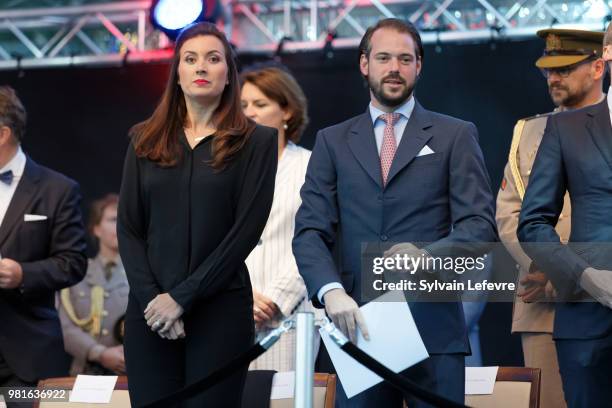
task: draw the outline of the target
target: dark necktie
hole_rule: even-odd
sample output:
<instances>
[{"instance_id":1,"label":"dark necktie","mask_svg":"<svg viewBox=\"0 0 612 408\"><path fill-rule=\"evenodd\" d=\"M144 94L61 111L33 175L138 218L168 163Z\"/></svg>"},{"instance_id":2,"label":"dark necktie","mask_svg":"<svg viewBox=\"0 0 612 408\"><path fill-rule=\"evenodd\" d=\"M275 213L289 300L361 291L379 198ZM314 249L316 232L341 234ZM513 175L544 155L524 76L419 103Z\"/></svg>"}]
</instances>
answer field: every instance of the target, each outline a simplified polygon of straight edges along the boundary
<instances>
[{"instance_id":1,"label":"dark necktie","mask_svg":"<svg viewBox=\"0 0 612 408\"><path fill-rule=\"evenodd\" d=\"M0 173L0 182L2 182L8 185L9 185L12 183L14 176L14 175L11 169L2 173Z\"/></svg>"},{"instance_id":2,"label":"dark necktie","mask_svg":"<svg viewBox=\"0 0 612 408\"><path fill-rule=\"evenodd\" d=\"M106 280L109 281L112 277L113 269L116 265L115 262L111 261L106 264L103 267Z\"/></svg>"}]
</instances>

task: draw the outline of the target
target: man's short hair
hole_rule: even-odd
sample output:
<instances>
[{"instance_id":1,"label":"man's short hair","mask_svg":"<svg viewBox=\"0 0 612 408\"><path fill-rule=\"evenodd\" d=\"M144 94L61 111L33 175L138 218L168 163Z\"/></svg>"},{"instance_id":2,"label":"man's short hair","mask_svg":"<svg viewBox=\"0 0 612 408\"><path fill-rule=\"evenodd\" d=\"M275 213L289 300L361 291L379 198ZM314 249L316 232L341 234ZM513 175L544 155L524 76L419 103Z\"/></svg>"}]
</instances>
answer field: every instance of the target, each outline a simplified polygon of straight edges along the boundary
<instances>
[{"instance_id":1,"label":"man's short hair","mask_svg":"<svg viewBox=\"0 0 612 408\"><path fill-rule=\"evenodd\" d=\"M6 126L10 128L14 137L18 142L22 142L25 132L27 116L24 107L13 88L9 86L0 86L0 126Z\"/></svg>"},{"instance_id":2,"label":"man's short hair","mask_svg":"<svg viewBox=\"0 0 612 408\"><path fill-rule=\"evenodd\" d=\"M371 39L373 35L377 30L385 28L397 30L397 32L409 34L412 38L415 44L416 57L422 61L424 57L424 52L421 38L419 33L415 26L410 22L395 18L386 18L378 21L375 25L368 28L361 40L359 47L359 58L364 54L368 59L371 51Z\"/></svg>"},{"instance_id":3,"label":"man's short hair","mask_svg":"<svg viewBox=\"0 0 612 408\"><path fill-rule=\"evenodd\" d=\"M612 45L612 22L608 24L606 31L604 35L603 44L604 47L608 45Z\"/></svg>"}]
</instances>

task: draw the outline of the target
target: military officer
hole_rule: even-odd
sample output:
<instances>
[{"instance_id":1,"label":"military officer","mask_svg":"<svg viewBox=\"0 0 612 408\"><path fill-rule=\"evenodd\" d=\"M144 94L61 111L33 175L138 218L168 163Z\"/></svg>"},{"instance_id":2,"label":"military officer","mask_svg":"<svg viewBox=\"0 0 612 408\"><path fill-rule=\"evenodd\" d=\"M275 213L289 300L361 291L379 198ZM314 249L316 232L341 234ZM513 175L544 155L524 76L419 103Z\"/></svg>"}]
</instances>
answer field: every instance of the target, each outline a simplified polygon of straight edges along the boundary
<instances>
[{"instance_id":1,"label":"military officer","mask_svg":"<svg viewBox=\"0 0 612 408\"><path fill-rule=\"evenodd\" d=\"M549 116L560 111L582 108L602 101L605 96L602 91L602 77L597 75L593 65L602 58L602 32L556 29L539 30L537 35L546 41L545 54L534 63L542 72L546 78L551 98L557 108L550 113L519 120L515 126L508 162L505 167L503 180L498 194L496 219L500 238L515 261L519 272L519 288L516 294L513 313L512 332L521 334L525 366L541 368L541 408L564 407L565 403L555 346L552 335L554 314L554 289L548 278L531 260L521 248L516 233L523 198L532 168ZM562 241L568 242L571 226L569 197L566 193L563 210L555 227Z\"/></svg>"},{"instance_id":2,"label":"military officer","mask_svg":"<svg viewBox=\"0 0 612 408\"><path fill-rule=\"evenodd\" d=\"M123 347L116 335L116 328L126 311L129 289L125 272L119 256L116 229L118 195L110 194L93 203L90 213L89 231L99 244L99 253L94 259L90 259L86 276L82 282L68 289L64 289L60 295L60 311L66 351L73 356L71 375L82 374L125 374L125 368Z\"/></svg>"}]
</instances>

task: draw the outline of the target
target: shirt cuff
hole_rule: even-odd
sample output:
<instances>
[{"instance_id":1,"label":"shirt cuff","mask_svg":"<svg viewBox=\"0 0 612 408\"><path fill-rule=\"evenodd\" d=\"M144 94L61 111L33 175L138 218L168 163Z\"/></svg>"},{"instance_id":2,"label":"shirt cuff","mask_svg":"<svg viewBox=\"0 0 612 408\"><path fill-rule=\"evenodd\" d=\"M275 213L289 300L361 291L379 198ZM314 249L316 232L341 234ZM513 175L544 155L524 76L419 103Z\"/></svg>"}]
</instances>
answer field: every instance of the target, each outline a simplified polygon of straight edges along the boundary
<instances>
[{"instance_id":1,"label":"shirt cuff","mask_svg":"<svg viewBox=\"0 0 612 408\"><path fill-rule=\"evenodd\" d=\"M263 295L267 297L273 301L279 309L282 319L286 318L292 314L305 298L306 291L305 286L301 293L289 290L285 291L278 287L272 287L263 291Z\"/></svg>"},{"instance_id":2,"label":"shirt cuff","mask_svg":"<svg viewBox=\"0 0 612 408\"><path fill-rule=\"evenodd\" d=\"M341 283L337 282L333 282L325 285L321 287L317 293L317 297L319 301L323 306L324 304L323 298L324 294L333 289L343 289L343 287Z\"/></svg>"}]
</instances>

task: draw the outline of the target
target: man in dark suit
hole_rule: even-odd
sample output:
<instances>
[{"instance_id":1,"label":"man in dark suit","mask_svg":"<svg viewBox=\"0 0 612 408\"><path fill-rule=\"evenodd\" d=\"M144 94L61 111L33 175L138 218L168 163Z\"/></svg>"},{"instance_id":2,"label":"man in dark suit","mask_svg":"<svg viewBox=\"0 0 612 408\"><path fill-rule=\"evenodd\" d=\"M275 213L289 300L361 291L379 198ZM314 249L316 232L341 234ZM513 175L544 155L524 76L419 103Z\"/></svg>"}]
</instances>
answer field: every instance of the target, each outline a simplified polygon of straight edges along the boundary
<instances>
[{"instance_id":1,"label":"man in dark suit","mask_svg":"<svg viewBox=\"0 0 612 408\"><path fill-rule=\"evenodd\" d=\"M612 141L611 111L612 94L608 93L607 99L597 104L578 110L558 114L550 117L532 171L522 206L517 233L523 248L540 270L548 275L557 291L558 299L553 330L565 398L569 407L608 407L612 398L612 378L609 371L612 366L612 232ZM572 224L568 245L563 245L555 228L563 207L565 191L569 192L572 208ZM604 76L605 68L603 59L598 59L590 65L591 75ZM604 58L612 59L611 47L612 37L609 27L604 40Z\"/></svg>"},{"instance_id":2,"label":"man in dark suit","mask_svg":"<svg viewBox=\"0 0 612 408\"><path fill-rule=\"evenodd\" d=\"M457 243L491 242L497 239L493 209L493 197L478 141L477 130L473 124L426 110L414 99L413 90L421 69L423 51L420 36L412 24L396 19L383 19L367 30L360 44L360 70L370 86L371 104L365 113L319 132L301 193L302 203L297 215L293 251L312 300L324 304L329 317L354 341L357 325L367 340L368 334L358 306L364 303L362 293L370 290L362 275L362 245L384 249L390 242L401 242L390 251L418 255L424 252L411 243L430 242L424 251L435 257ZM408 377L431 390L460 403L464 401L464 357L469 351L462 305L458 302L416 302L410 304L411 311L431 357L404 372ZM409 399L409 406L423 406L421 402L404 395L388 385L382 383L348 400L342 388L338 388L338 406L343 407L401 407L403 397ZM337 242L341 258L337 267L331 254Z\"/></svg>"},{"instance_id":3,"label":"man in dark suit","mask_svg":"<svg viewBox=\"0 0 612 408\"><path fill-rule=\"evenodd\" d=\"M85 254L86 241L80 210L80 196L77 184L64 176L37 164L23 153L21 145L26 123L26 112L14 91L8 87L0 87L0 340L0 387L34 386L39 379L68 375L69 361L64 351L60 321L55 306L55 292L78 282L85 276L87 261Z\"/></svg>"}]
</instances>

